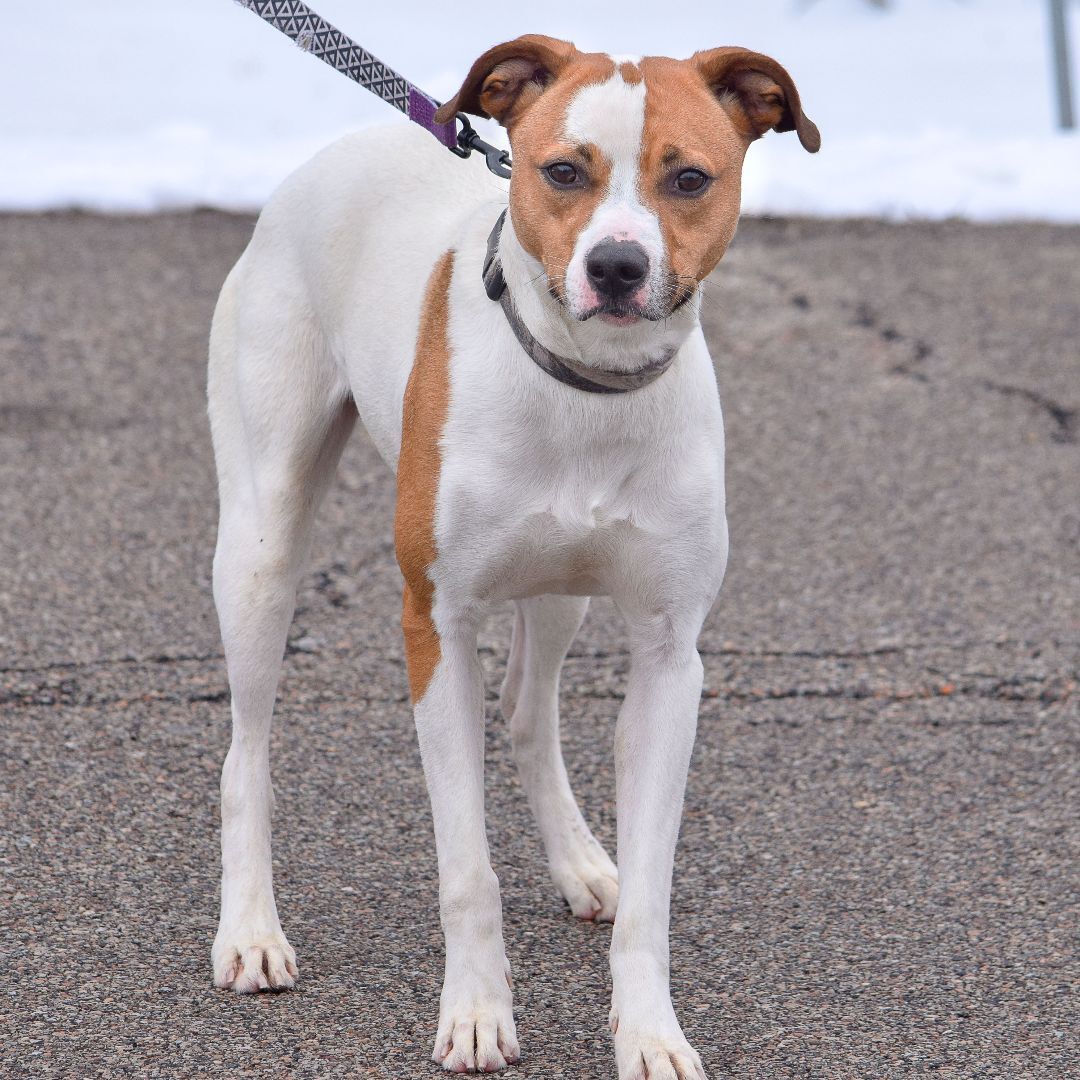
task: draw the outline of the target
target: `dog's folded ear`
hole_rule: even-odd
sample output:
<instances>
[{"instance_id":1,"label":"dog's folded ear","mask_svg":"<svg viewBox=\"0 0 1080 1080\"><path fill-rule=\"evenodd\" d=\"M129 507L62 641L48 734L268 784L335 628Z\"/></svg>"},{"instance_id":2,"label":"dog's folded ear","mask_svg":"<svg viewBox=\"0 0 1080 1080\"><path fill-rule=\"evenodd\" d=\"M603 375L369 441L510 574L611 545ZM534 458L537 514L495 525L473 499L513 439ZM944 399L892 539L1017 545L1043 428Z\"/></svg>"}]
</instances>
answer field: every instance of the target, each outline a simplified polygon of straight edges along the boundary
<instances>
[{"instance_id":1,"label":"dog's folded ear","mask_svg":"<svg viewBox=\"0 0 1080 1080\"><path fill-rule=\"evenodd\" d=\"M811 153L819 151L821 140L818 128L803 112L798 91L790 75L777 61L763 54L737 47L724 47L695 53L688 62L694 65L748 139L757 139L770 129L780 132L795 130L803 147Z\"/></svg>"},{"instance_id":2,"label":"dog's folded ear","mask_svg":"<svg viewBox=\"0 0 1080 1080\"><path fill-rule=\"evenodd\" d=\"M491 48L475 61L461 88L453 98L438 109L434 119L440 123L450 122L458 111L493 118L505 127L510 127L562 69L575 51L572 43L538 35L527 35Z\"/></svg>"}]
</instances>

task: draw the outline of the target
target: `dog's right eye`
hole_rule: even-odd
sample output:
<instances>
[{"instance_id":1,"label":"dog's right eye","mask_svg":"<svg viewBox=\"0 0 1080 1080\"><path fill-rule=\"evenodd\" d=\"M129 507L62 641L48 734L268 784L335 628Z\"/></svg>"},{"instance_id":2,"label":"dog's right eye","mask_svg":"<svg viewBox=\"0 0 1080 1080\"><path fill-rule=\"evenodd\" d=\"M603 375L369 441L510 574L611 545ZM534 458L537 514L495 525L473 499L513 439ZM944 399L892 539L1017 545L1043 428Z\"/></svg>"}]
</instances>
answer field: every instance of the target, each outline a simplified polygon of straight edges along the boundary
<instances>
[{"instance_id":1,"label":"dog's right eye","mask_svg":"<svg viewBox=\"0 0 1080 1080\"><path fill-rule=\"evenodd\" d=\"M557 162L546 167L544 171L553 184L562 187L570 187L576 185L579 181L579 173L575 166L567 162Z\"/></svg>"}]
</instances>

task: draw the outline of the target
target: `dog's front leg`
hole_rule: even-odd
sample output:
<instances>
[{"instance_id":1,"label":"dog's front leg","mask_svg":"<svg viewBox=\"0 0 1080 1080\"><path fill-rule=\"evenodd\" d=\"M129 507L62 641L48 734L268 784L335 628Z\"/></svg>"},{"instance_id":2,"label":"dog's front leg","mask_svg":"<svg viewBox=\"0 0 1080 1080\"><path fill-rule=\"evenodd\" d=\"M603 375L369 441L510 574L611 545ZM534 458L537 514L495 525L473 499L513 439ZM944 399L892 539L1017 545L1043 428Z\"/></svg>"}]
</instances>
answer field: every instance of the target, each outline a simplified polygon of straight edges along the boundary
<instances>
[{"instance_id":1,"label":"dog's front leg","mask_svg":"<svg viewBox=\"0 0 1080 1080\"><path fill-rule=\"evenodd\" d=\"M445 972L433 1059L450 1071L498 1071L520 1057L513 1018L509 968L503 941L499 883L490 863L484 817L484 702L475 626L439 635L440 659L414 711L420 749L431 802L440 877L440 911L446 947ZM406 623L407 646L411 652L410 631Z\"/></svg>"},{"instance_id":2,"label":"dog's front leg","mask_svg":"<svg viewBox=\"0 0 1080 1080\"><path fill-rule=\"evenodd\" d=\"M611 1019L620 1080L705 1080L700 1059L683 1034L670 1000L668 924L673 861L702 685L702 666L695 644L698 625L672 637L669 622L665 620L663 635L631 626L635 641L626 697L618 718L615 741L620 896L610 955L613 983Z\"/></svg>"}]
</instances>

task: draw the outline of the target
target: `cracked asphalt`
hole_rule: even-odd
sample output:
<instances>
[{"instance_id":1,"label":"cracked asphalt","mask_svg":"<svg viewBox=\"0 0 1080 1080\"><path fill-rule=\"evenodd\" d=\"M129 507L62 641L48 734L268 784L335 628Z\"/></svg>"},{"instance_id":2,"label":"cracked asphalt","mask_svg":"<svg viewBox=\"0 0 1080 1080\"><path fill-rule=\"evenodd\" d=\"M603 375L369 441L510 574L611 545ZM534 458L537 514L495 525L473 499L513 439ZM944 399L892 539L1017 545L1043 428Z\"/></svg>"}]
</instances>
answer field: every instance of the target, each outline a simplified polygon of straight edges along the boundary
<instances>
[{"instance_id":1,"label":"cracked asphalt","mask_svg":"<svg viewBox=\"0 0 1080 1080\"><path fill-rule=\"evenodd\" d=\"M714 1078L869 1080L915 1077L1059 1080L1080 1075L1080 502L1080 229L1047 226L748 220L706 292L705 317L728 419L732 560L720 603L701 638L707 680L672 895L673 993L686 1031ZM393 483L362 433L353 439L322 514L292 633L274 734L277 902L302 970L296 993L243 999L211 989L209 961L217 891L217 773L228 742L227 695L208 582L216 512L203 391L206 332L217 289L250 234L252 219L205 212L138 218L0 216L0 1072L9 1077L429 1077L442 963L430 818L409 715L397 617L400 585L391 547ZM492 701L488 740L490 841L502 883L524 1077L609 1078L607 927L575 923L550 884ZM612 729L627 668L622 632L607 602L597 601L566 665L563 694L567 764L587 816L606 843L613 841ZM487 629L482 650L493 693L505 660L509 620L502 614Z\"/></svg>"}]
</instances>

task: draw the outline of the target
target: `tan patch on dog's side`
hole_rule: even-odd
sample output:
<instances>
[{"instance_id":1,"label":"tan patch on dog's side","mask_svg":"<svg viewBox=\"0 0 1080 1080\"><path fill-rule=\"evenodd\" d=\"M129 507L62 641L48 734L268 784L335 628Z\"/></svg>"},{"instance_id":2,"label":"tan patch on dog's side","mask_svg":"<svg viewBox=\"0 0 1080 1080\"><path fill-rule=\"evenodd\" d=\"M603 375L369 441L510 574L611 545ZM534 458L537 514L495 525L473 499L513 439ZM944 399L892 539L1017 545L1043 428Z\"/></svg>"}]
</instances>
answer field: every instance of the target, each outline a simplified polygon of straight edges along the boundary
<instances>
[{"instance_id":1,"label":"tan patch on dog's side","mask_svg":"<svg viewBox=\"0 0 1080 1080\"><path fill-rule=\"evenodd\" d=\"M397 499L394 530L396 556L405 581L403 597L402 624L411 697L414 704L422 700L441 657L441 646L432 615L435 588L428 573L437 556L434 526L441 462L440 442L449 407L449 291L455 255L450 250L443 255L431 273L422 307L415 356L403 401L402 437L397 474Z\"/></svg>"},{"instance_id":2,"label":"tan patch on dog's side","mask_svg":"<svg viewBox=\"0 0 1080 1080\"><path fill-rule=\"evenodd\" d=\"M698 71L688 62L648 56L640 62L646 82L645 113L640 167L642 203L657 214L672 271L677 276L679 294L707 276L721 259L735 233L740 210L742 165L748 143ZM670 191L669 182L681 169L698 168L715 178L707 191L699 197L682 197Z\"/></svg>"}]
</instances>

